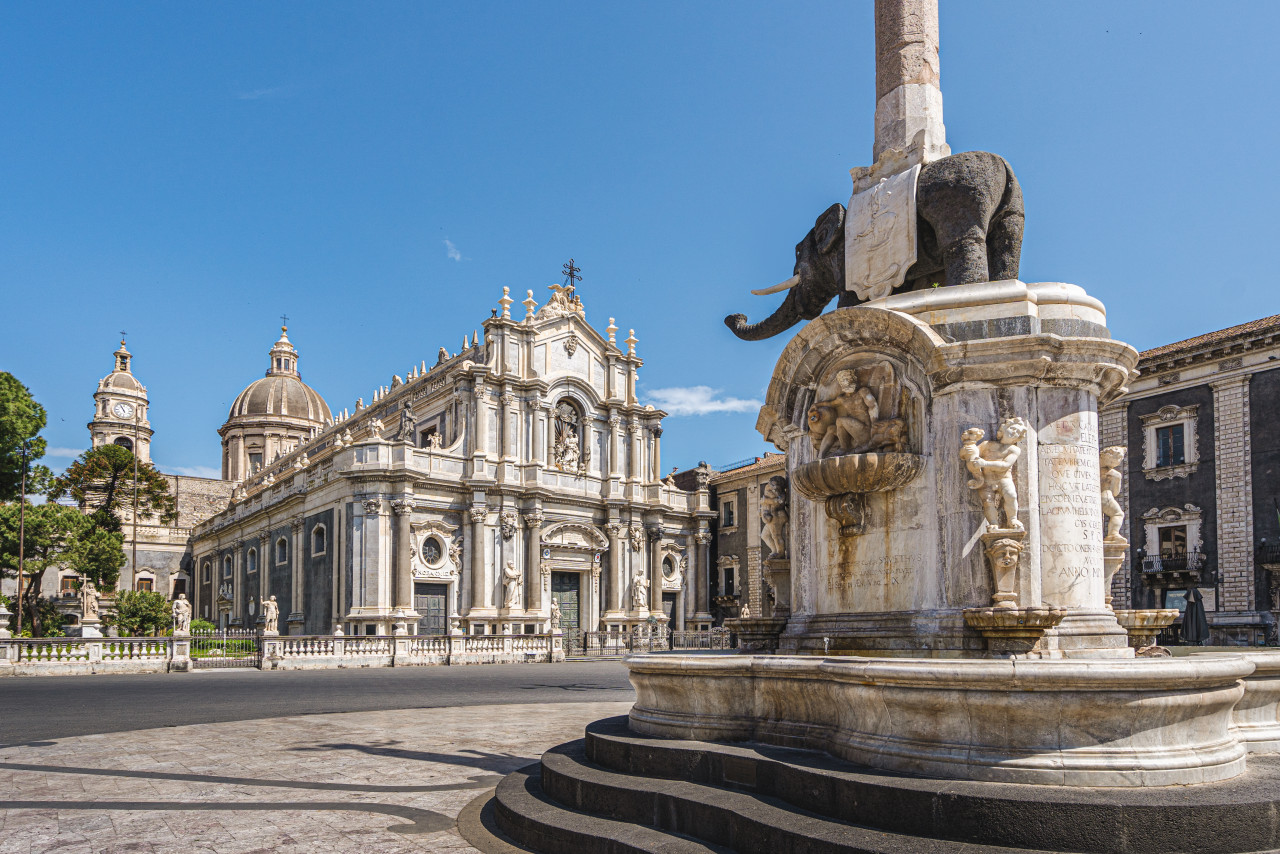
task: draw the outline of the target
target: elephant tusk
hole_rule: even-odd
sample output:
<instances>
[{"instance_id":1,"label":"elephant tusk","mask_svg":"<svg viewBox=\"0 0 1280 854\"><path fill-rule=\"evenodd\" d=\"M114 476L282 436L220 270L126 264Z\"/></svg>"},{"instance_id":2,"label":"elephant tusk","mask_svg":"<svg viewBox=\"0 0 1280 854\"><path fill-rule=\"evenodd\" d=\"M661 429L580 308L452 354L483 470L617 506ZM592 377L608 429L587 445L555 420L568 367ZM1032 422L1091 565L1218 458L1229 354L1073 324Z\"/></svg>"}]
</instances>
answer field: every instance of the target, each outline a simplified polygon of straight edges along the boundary
<instances>
[{"instance_id":1,"label":"elephant tusk","mask_svg":"<svg viewBox=\"0 0 1280 854\"><path fill-rule=\"evenodd\" d=\"M800 275L795 275L787 280L776 285L768 288L750 291L754 295L770 295L784 291L794 287L800 283Z\"/></svg>"}]
</instances>

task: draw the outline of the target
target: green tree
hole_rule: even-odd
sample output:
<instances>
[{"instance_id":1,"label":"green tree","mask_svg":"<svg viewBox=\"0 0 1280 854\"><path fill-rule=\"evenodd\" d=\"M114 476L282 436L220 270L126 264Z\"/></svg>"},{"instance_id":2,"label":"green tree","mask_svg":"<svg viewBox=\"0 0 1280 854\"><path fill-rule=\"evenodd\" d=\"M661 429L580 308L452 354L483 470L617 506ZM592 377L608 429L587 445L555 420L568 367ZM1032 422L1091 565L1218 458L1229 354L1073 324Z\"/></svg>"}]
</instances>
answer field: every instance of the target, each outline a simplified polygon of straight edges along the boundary
<instances>
[{"instance_id":1,"label":"green tree","mask_svg":"<svg viewBox=\"0 0 1280 854\"><path fill-rule=\"evenodd\" d=\"M38 597L35 601L35 606L40 618L40 623L44 628L43 637L58 637L64 635L63 624L65 617L57 609L57 603L54 599ZM17 632L17 617L15 603L11 597L0 596L10 613L7 624L8 631ZM34 636L30 619L24 615L21 636L30 638Z\"/></svg>"},{"instance_id":2,"label":"green tree","mask_svg":"<svg viewBox=\"0 0 1280 854\"><path fill-rule=\"evenodd\" d=\"M46 451L46 441L37 435L46 424L46 411L34 399L27 388L10 373L0 371L0 501L16 501L19 496L23 462L22 447L24 442L28 442L28 463L40 459ZM50 470L42 465L30 464L27 476L27 495L44 493L50 479Z\"/></svg>"},{"instance_id":3,"label":"green tree","mask_svg":"<svg viewBox=\"0 0 1280 854\"><path fill-rule=\"evenodd\" d=\"M122 636L133 636L137 637L158 635L169 630L172 625L172 614L170 601L162 594L152 591L122 591L116 596L114 617L110 618L110 624L115 626Z\"/></svg>"},{"instance_id":4,"label":"green tree","mask_svg":"<svg viewBox=\"0 0 1280 854\"><path fill-rule=\"evenodd\" d=\"M67 566L92 578L101 589L110 590L116 584L124 559L121 535L99 530L92 520L77 509L49 502L38 505L26 504L24 513L20 503L0 504L0 576L16 578L19 565L20 513L24 515L22 536L23 568L25 572L22 608L23 624L32 628L33 636L43 636L60 623L47 623L48 609L41 605L40 590L44 573L52 566Z\"/></svg>"},{"instance_id":5,"label":"green tree","mask_svg":"<svg viewBox=\"0 0 1280 854\"><path fill-rule=\"evenodd\" d=\"M121 531L119 512L124 507L132 508L133 495L136 486L138 517L157 516L162 524L172 524L177 518L175 500L169 493L169 482L151 464L135 460L133 453L122 446L108 444L86 451L60 476L56 478L49 493L50 501L69 497L90 513L98 527L115 532Z\"/></svg>"}]
</instances>

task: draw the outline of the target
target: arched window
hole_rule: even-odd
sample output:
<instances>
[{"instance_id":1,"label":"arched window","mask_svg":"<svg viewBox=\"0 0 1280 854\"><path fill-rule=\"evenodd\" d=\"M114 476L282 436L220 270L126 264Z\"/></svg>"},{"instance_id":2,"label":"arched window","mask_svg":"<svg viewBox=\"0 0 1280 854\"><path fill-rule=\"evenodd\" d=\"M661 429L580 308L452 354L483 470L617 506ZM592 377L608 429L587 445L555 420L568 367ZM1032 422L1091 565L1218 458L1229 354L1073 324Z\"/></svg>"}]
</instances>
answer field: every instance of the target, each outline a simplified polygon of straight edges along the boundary
<instances>
[{"instance_id":1,"label":"arched window","mask_svg":"<svg viewBox=\"0 0 1280 854\"><path fill-rule=\"evenodd\" d=\"M223 578L231 578L233 571L233 560L231 556L225 556L223 563Z\"/></svg>"},{"instance_id":2,"label":"arched window","mask_svg":"<svg viewBox=\"0 0 1280 854\"><path fill-rule=\"evenodd\" d=\"M312 546L311 551L313 555L323 554L326 550L327 542L327 532L324 525L317 525L313 528L312 535Z\"/></svg>"},{"instance_id":3,"label":"arched window","mask_svg":"<svg viewBox=\"0 0 1280 854\"><path fill-rule=\"evenodd\" d=\"M567 398L563 398L554 407L554 431L552 437L551 460L562 471L576 472L583 471L588 456L584 452L584 420L581 412L576 403Z\"/></svg>"},{"instance_id":4,"label":"arched window","mask_svg":"<svg viewBox=\"0 0 1280 854\"><path fill-rule=\"evenodd\" d=\"M134 446L132 440L126 437L117 437L113 442L113 444L123 447L131 452L133 451Z\"/></svg>"},{"instance_id":5,"label":"arched window","mask_svg":"<svg viewBox=\"0 0 1280 854\"><path fill-rule=\"evenodd\" d=\"M257 550L252 548L247 552L246 559L246 573L255 573L257 570Z\"/></svg>"},{"instance_id":6,"label":"arched window","mask_svg":"<svg viewBox=\"0 0 1280 854\"><path fill-rule=\"evenodd\" d=\"M202 583L211 583L211 563L207 561L203 564L202 573Z\"/></svg>"},{"instance_id":7,"label":"arched window","mask_svg":"<svg viewBox=\"0 0 1280 854\"><path fill-rule=\"evenodd\" d=\"M282 564L287 561L288 553L288 545L285 537L280 537L276 542L276 564Z\"/></svg>"}]
</instances>

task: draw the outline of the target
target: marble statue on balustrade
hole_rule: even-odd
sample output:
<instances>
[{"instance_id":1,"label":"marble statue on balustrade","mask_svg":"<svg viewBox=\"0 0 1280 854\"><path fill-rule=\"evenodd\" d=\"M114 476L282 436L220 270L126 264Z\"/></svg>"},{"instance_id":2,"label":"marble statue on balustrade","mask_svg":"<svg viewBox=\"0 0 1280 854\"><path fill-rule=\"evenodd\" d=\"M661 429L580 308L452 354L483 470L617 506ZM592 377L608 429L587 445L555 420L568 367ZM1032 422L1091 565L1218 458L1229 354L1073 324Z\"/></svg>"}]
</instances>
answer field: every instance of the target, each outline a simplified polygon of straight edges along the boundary
<instances>
[{"instance_id":1,"label":"marble statue on balustrade","mask_svg":"<svg viewBox=\"0 0 1280 854\"><path fill-rule=\"evenodd\" d=\"M81 584L82 623L95 623L99 621L99 596L93 581L86 578Z\"/></svg>"},{"instance_id":2,"label":"marble statue on balustrade","mask_svg":"<svg viewBox=\"0 0 1280 854\"><path fill-rule=\"evenodd\" d=\"M761 540L768 549L765 559L785 559L788 555L788 540L787 535L789 518L788 503L788 486L786 477L779 474L769 479L761 488L760 513L762 525Z\"/></svg>"},{"instance_id":3,"label":"marble statue on balustrade","mask_svg":"<svg viewBox=\"0 0 1280 854\"><path fill-rule=\"evenodd\" d=\"M266 635L278 635L279 607L277 601L276 596L272 595L266 600L260 600L262 609L263 625L263 633Z\"/></svg>"},{"instance_id":4,"label":"marble statue on balustrade","mask_svg":"<svg viewBox=\"0 0 1280 854\"><path fill-rule=\"evenodd\" d=\"M190 633L190 625L192 613L191 605L187 600L186 595L180 593L172 604L173 631L175 635Z\"/></svg>"},{"instance_id":5,"label":"marble statue on balustrade","mask_svg":"<svg viewBox=\"0 0 1280 854\"><path fill-rule=\"evenodd\" d=\"M415 425L411 402L407 398L403 404L400 413L398 426L393 438L397 441L406 442L413 442L415 437Z\"/></svg>"},{"instance_id":6,"label":"marble statue on balustrade","mask_svg":"<svg viewBox=\"0 0 1280 854\"><path fill-rule=\"evenodd\" d=\"M508 561L503 568L504 592L504 608L519 608L523 583L521 574L512 561Z\"/></svg>"},{"instance_id":7,"label":"marble statue on balustrade","mask_svg":"<svg viewBox=\"0 0 1280 854\"><path fill-rule=\"evenodd\" d=\"M1102 450L1099 457L1100 467L1100 481L1102 512L1106 520L1104 542L1127 543L1121 532L1126 517L1118 499L1122 486L1122 473L1120 469L1127 453L1127 448L1120 446L1111 446Z\"/></svg>"},{"instance_id":8,"label":"marble statue on balustrade","mask_svg":"<svg viewBox=\"0 0 1280 854\"><path fill-rule=\"evenodd\" d=\"M986 434L976 427L963 432L960 457L973 477L968 483L969 488L979 491L988 530L1023 531L1025 526L1018 520L1019 503L1016 484L1014 480L1014 467L1021 454L1019 445L1030 429L1024 419L1012 416L1001 421L995 440L978 441ZM1000 524L1002 512L1004 524Z\"/></svg>"}]
</instances>

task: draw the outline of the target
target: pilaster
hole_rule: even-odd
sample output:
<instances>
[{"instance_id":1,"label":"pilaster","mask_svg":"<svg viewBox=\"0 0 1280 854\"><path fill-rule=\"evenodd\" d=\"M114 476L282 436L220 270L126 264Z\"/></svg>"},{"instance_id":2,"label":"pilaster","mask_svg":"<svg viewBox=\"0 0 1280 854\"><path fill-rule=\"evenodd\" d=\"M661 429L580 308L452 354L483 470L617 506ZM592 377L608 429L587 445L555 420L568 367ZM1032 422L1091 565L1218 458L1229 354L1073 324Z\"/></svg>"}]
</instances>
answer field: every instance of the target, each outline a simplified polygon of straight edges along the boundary
<instances>
[{"instance_id":1,"label":"pilaster","mask_svg":"<svg viewBox=\"0 0 1280 854\"><path fill-rule=\"evenodd\" d=\"M1214 399L1215 488L1216 495L1218 540L1218 566L1222 592L1221 611L1247 611L1256 608L1252 504L1249 375L1240 375L1210 383Z\"/></svg>"}]
</instances>

